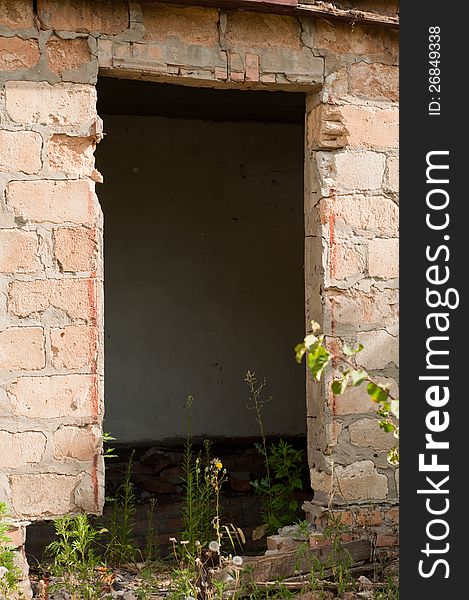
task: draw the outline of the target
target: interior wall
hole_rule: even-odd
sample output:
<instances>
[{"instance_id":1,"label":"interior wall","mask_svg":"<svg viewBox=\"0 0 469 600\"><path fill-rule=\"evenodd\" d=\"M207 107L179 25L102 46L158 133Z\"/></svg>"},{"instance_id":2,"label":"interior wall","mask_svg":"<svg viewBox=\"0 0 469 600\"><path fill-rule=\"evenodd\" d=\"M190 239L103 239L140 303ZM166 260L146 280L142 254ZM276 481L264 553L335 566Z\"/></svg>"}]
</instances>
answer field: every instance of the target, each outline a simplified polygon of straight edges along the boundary
<instances>
[{"instance_id":1,"label":"interior wall","mask_svg":"<svg viewBox=\"0 0 469 600\"><path fill-rule=\"evenodd\" d=\"M97 165L105 179L98 191L105 217L105 428L122 442L153 441L184 437L186 428L184 407L187 395L194 395L192 430L194 435L241 437L258 434L254 413L245 407L248 391L243 379L248 368L267 380L272 400L265 408L265 423L267 434L295 435L305 433L306 423L304 369L295 363L292 347L304 336L303 215L303 125L298 123L216 122L148 116L107 116L102 114L106 135L97 152Z\"/></svg>"}]
</instances>

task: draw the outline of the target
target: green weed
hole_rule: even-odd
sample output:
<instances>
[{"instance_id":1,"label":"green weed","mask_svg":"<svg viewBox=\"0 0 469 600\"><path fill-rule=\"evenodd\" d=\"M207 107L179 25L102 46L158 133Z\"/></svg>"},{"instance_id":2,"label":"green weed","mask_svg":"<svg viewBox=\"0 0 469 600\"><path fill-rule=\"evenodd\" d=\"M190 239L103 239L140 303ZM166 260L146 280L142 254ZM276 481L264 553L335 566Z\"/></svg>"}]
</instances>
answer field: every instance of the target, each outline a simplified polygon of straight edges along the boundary
<instances>
[{"instance_id":1,"label":"green weed","mask_svg":"<svg viewBox=\"0 0 469 600\"><path fill-rule=\"evenodd\" d=\"M52 585L53 589L66 589L74 599L87 600L94 600L101 598L102 584L97 568L102 566L102 561L96 550L96 544L99 537L108 530L102 529L95 529L90 523L87 515L83 514L74 517L66 516L56 519L54 523L56 539L47 546L46 552L53 560L50 569L52 575L61 579L59 583Z\"/></svg>"},{"instance_id":2,"label":"green weed","mask_svg":"<svg viewBox=\"0 0 469 600\"><path fill-rule=\"evenodd\" d=\"M339 597L346 591L354 588L355 581L352 576L350 570L353 565L353 559L348 551L344 546L342 539L343 533L350 533L350 527L342 523L340 515L328 514L328 523L324 530L323 534L325 538L330 540L332 545L332 550L325 562L325 566L332 570L333 580L337 585L337 593Z\"/></svg>"},{"instance_id":3,"label":"green weed","mask_svg":"<svg viewBox=\"0 0 469 600\"><path fill-rule=\"evenodd\" d=\"M183 460L183 476L184 496L182 510L182 520L183 526L182 539L188 541L191 552L195 555L197 542L204 546L213 538L213 521L216 517L216 503L215 490L210 479L210 442L205 441L204 447L205 451L203 457L201 451L195 456L190 435L190 415L188 421L188 431ZM191 396L188 400L189 410L192 402Z\"/></svg>"},{"instance_id":4,"label":"green weed","mask_svg":"<svg viewBox=\"0 0 469 600\"><path fill-rule=\"evenodd\" d=\"M292 523L297 519L300 506L294 495L295 492L301 490L303 486L301 477L303 453L282 439L268 446L263 421L262 412L265 405L271 401L271 397L263 398L263 391L266 384L265 379L259 383L254 372L248 371L244 377L250 391L247 409L254 410L256 421L258 425L261 439L255 446L264 459L265 476L258 480L251 482L255 491L262 499L262 515L264 523L256 529L253 538L257 539L266 534L273 534L281 527Z\"/></svg>"},{"instance_id":5,"label":"green weed","mask_svg":"<svg viewBox=\"0 0 469 600\"><path fill-rule=\"evenodd\" d=\"M399 600L399 588L397 582L396 584L390 575L387 580L386 587L382 590L376 591L374 595L373 600Z\"/></svg>"},{"instance_id":6,"label":"green weed","mask_svg":"<svg viewBox=\"0 0 469 600\"><path fill-rule=\"evenodd\" d=\"M109 433L104 432L102 435L103 443L104 447L103 452L103 457L106 459L113 458L117 458L118 456L115 452L115 448L107 446L110 443L117 440Z\"/></svg>"},{"instance_id":7,"label":"green weed","mask_svg":"<svg viewBox=\"0 0 469 600\"><path fill-rule=\"evenodd\" d=\"M156 499L151 497L147 511L147 525L145 541L144 559L146 563L150 563L156 560L158 556L157 533L154 527L154 515L156 504Z\"/></svg>"},{"instance_id":8,"label":"green weed","mask_svg":"<svg viewBox=\"0 0 469 600\"><path fill-rule=\"evenodd\" d=\"M135 502L136 502L134 486L131 480L134 450L130 457L123 480L113 498L108 498L108 502L112 504L112 508L109 527L109 539L105 553L106 560L111 564L120 565L131 563L137 559L138 551L138 547L133 537L135 524L134 517L136 509Z\"/></svg>"},{"instance_id":9,"label":"green weed","mask_svg":"<svg viewBox=\"0 0 469 600\"><path fill-rule=\"evenodd\" d=\"M0 597L8 598L12 594L18 590L18 582L21 576L20 571L15 564L15 549L11 544L10 539L7 534L10 528L9 512L5 503L0 502Z\"/></svg>"}]
</instances>

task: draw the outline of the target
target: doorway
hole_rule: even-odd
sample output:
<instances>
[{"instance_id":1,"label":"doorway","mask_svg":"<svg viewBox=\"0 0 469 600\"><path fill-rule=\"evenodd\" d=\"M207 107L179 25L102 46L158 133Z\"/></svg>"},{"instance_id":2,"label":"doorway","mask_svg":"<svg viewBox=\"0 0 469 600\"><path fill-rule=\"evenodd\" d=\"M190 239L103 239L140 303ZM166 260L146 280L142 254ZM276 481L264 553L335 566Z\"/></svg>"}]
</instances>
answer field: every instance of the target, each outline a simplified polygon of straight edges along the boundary
<instances>
[{"instance_id":1,"label":"doorway","mask_svg":"<svg viewBox=\"0 0 469 600\"><path fill-rule=\"evenodd\" d=\"M98 112L103 119L106 138L97 150L97 164L105 179L98 192L105 216L105 314L106 426L120 441L125 443L168 441L185 436L184 408L188 394L194 397L192 432L197 437L239 438L257 435L257 424L245 407L247 389L243 379L248 368L266 381L273 399L265 409L265 427L268 435L301 436L306 430L304 371L294 363L292 349L304 332L303 211L303 138L304 94L280 92L221 91L102 77L98 86Z\"/></svg>"},{"instance_id":2,"label":"doorway","mask_svg":"<svg viewBox=\"0 0 469 600\"><path fill-rule=\"evenodd\" d=\"M228 471L230 489L224 499L229 518L248 532L260 523L260 503L248 481L262 476L264 463L254 447L260 433L253 412L246 408L249 391L244 380L248 368L267 382L264 399L273 396L263 409L264 430L270 439L285 438L304 451L305 491L309 486L306 451L305 371L294 362L293 347L304 336L304 257L303 169L305 96L297 93L205 89L103 77L98 84L98 111L104 122L105 139L96 152L97 166L105 178L98 192L105 220L105 429L117 439L119 459L107 465L106 487L110 494L122 477L128 455L135 451L133 480L145 504L150 494L158 498L157 527L162 542L177 531L182 490L180 465L187 428L187 397L192 395L191 432L195 444L209 438ZM140 515L143 537L146 514Z\"/></svg>"}]
</instances>

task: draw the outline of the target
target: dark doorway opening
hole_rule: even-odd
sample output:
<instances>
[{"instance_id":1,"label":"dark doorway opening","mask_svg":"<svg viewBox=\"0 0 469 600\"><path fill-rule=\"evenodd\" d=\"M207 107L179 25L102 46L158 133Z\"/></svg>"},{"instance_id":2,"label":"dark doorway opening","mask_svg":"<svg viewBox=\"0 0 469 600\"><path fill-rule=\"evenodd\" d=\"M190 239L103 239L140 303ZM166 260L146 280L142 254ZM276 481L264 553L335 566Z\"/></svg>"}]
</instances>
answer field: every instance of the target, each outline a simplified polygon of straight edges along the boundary
<instances>
[{"instance_id":1,"label":"dark doorway opening","mask_svg":"<svg viewBox=\"0 0 469 600\"><path fill-rule=\"evenodd\" d=\"M96 153L98 169L104 174L104 184L97 190L105 217L105 429L116 436L119 458L107 464L107 493L112 494L122 477L130 450L136 451L133 479L138 491L137 532L143 539L146 526L146 501L151 497L157 497L156 525L161 543L179 531L182 490L180 464L187 425L186 397L194 396L191 427L196 444L208 438L229 472L224 497L225 518L243 528L247 534L261 522L260 503L249 482L263 475L262 459L253 446L259 433L253 412L246 409L248 390L243 379L248 368L267 380L266 396L273 395L263 412L266 432L271 439L285 438L305 450L306 444L305 372L293 360L293 348L304 332L303 200L304 95L293 93L213 90L136 81L102 78L98 85L98 112L103 119L106 136ZM305 491L308 477L305 464Z\"/></svg>"},{"instance_id":2,"label":"dark doorway opening","mask_svg":"<svg viewBox=\"0 0 469 600\"><path fill-rule=\"evenodd\" d=\"M97 190L105 214L105 313L106 427L121 443L166 442L183 437L186 431L184 407L187 395L195 396L191 428L195 437L239 438L256 436L257 424L245 407L247 391L243 378L248 368L267 380L273 399L265 409L265 424L268 435L302 436L306 429L304 375L291 356L293 347L304 331L303 216L303 139L304 95L294 93L201 89L136 81L102 78L98 85L98 111L104 122L105 139L97 150L97 166L104 176L104 184Z\"/></svg>"}]
</instances>

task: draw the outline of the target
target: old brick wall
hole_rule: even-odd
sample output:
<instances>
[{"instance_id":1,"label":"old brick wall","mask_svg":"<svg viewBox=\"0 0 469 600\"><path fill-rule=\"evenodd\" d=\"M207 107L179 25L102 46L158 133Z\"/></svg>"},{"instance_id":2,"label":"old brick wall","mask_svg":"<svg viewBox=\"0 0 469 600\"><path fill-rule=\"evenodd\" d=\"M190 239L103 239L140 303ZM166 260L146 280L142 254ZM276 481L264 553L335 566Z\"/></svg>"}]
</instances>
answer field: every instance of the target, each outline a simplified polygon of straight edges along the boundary
<instances>
[{"instance_id":1,"label":"old brick wall","mask_svg":"<svg viewBox=\"0 0 469 600\"><path fill-rule=\"evenodd\" d=\"M15 545L21 547L24 540L24 526L31 521L79 511L100 512L103 502L103 468L101 452L103 327L102 296L102 216L95 193L94 148L100 137L100 126L96 111L96 83L97 65L92 42L87 36L65 41L51 32L40 32L31 1L0 2L0 499L6 501L16 524L11 536Z\"/></svg>"},{"instance_id":2,"label":"old brick wall","mask_svg":"<svg viewBox=\"0 0 469 600\"><path fill-rule=\"evenodd\" d=\"M102 504L102 468L100 430L102 415L102 219L94 188L100 176L94 169L93 149L101 134L95 107L97 74L184 83L190 85L303 90L307 96L305 174L305 224L306 322L313 318L321 322L327 334L341 339L359 339L366 347L360 358L366 367L393 384L397 376L397 84L397 35L391 30L309 18L167 5L147 0L127 3L123 0L75 1L39 0L35 15L32 0L0 1L0 310L1 496L8 501L16 519L27 521L80 510L99 512ZM308 386L309 461L316 501L324 502L332 488L336 502L395 503L398 498L396 472L386 464L386 450L393 441L378 430L371 403L356 389L337 399L327 389Z\"/></svg>"},{"instance_id":3,"label":"old brick wall","mask_svg":"<svg viewBox=\"0 0 469 600\"><path fill-rule=\"evenodd\" d=\"M366 348L358 357L358 362L396 391L398 369L398 75L396 39L392 33L317 21L312 38L317 52L325 57L324 84L319 93L308 96L306 147L306 193L305 197L306 241L305 267L307 314L322 324L324 331L336 339L362 343ZM327 384L321 389L309 380L308 402L309 448L311 479L316 501L324 504L332 491L335 503L396 503L398 498L398 471L387 463L386 454L395 441L391 434L385 434L378 427L373 405L361 388L351 388L342 397L334 397Z\"/></svg>"}]
</instances>

